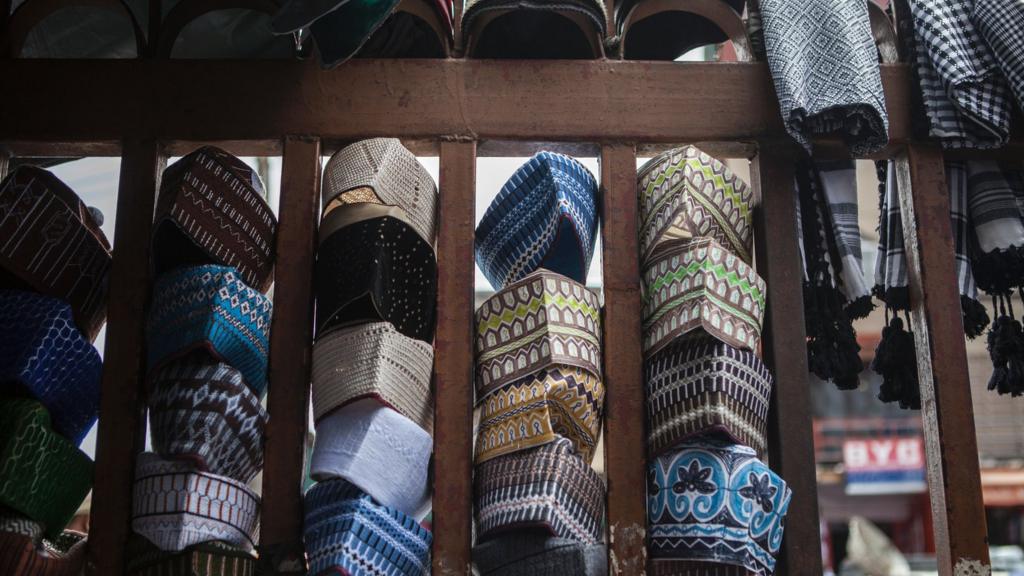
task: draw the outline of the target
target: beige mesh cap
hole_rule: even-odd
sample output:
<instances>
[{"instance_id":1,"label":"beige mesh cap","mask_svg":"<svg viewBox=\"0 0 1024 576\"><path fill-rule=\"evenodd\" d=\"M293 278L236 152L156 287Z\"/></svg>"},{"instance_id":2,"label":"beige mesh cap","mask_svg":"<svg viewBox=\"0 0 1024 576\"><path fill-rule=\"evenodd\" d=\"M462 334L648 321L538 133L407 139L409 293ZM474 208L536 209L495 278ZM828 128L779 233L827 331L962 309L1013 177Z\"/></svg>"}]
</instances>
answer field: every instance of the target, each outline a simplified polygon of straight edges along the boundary
<instances>
[{"instance_id":1,"label":"beige mesh cap","mask_svg":"<svg viewBox=\"0 0 1024 576\"><path fill-rule=\"evenodd\" d=\"M360 188L371 188L382 204L400 207L407 212L412 227L432 246L436 235L436 216L437 188L431 176L410 151L404 147L397 138L375 138L357 142L344 148L333 155L326 165L322 195L324 208L344 193Z\"/></svg>"}]
</instances>

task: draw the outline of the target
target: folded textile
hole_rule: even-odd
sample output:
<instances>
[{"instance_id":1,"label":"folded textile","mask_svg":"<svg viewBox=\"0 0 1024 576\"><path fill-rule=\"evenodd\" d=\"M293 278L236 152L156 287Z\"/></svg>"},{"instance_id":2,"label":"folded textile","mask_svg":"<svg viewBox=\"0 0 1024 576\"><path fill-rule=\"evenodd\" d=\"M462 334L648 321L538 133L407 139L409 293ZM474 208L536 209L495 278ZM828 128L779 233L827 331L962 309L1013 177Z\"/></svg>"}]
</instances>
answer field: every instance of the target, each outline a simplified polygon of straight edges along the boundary
<instances>
[{"instance_id":1,"label":"folded textile","mask_svg":"<svg viewBox=\"0 0 1024 576\"><path fill-rule=\"evenodd\" d=\"M186 26L179 30L171 46L158 48L158 57L162 57L161 50L169 51L169 57L176 59L247 59L253 60L284 59L294 60L299 57L299 46L296 38L292 36L283 37L275 35L271 28L271 15L266 12L267 4L247 4L231 9L210 10L191 18ZM162 37L159 44L166 45L167 39ZM165 31L169 14L164 17ZM129 0L130 3L139 1Z\"/></svg>"},{"instance_id":2,"label":"folded textile","mask_svg":"<svg viewBox=\"0 0 1024 576\"><path fill-rule=\"evenodd\" d=\"M0 289L0 389L8 390L13 388L26 392L43 404L49 413L54 430L78 446L96 421L98 414L102 361L97 351L75 325L70 306L63 301L35 293Z\"/></svg>"},{"instance_id":3,"label":"folded textile","mask_svg":"<svg viewBox=\"0 0 1024 576\"><path fill-rule=\"evenodd\" d=\"M654 576L690 576L694 575L705 576L750 576L751 572L742 566L706 561L694 561L667 559L654 559L649 562L648 573Z\"/></svg>"},{"instance_id":4,"label":"folded textile","mask_svg":"<svg viewBox=\"0 0 1024 576\"><path fill-rule=\"evenodd\" d=\"M496 291L522 279L541 267L585 284L596 239L599 210L597 179L581 164L571 157L549 152L540 152L515 172L488 207L475 232L477 264Z\"/></svg>"},{"instance_id":5,"label":"folded textile","mask_svg":"<svg viewBox=\"0 0 1024 576\"><path fill-rule=\"evenodd\" d=\"M648 426L648 451L654 457L693 436L709 432L721 432L732 440L752 447L762 455L766 449L766 431L769 402L774 381L770 372L753 351L740 350L711 338L701 338L673 342L644 362Z\"/></svg>"},{"instance_id":6,"label":"folded textile","mask_svg":"<svg viewBox=\"0 0 1024 576\"><path fill-rule=\"evenodd\" d=\"M478 543L506 531L532 527L544 530L556 537L569 539L586 544L597 544L602 540L605 486L599 475L576 454L570 439L560 438L553 442L533 449L497 457L476 466L474 478Z\"/></svg>"},{"instance_id":7,"label":"folded textile","mask_svg":"<svg viewBox=\"0 0 1024 576\"><path fill-rule=\"evenodd\" d=\"M752 247L754 192L724 164L693 146L687 146L665 152L645 163L638 172L637 187L640 205L640 220L639 224L641 263L642 268L655 256L658 250L672 240L710 237L747 263L751 263Z\"/></svg>"},{"instance_id":8,"label":"folded textile","mask_svg":"<svg viewBox=\"0 0 1024 576\"><path fill-rule=\"evenodd\" d=\"M327 213L320 225L320 241L315 268L315 290L317 297L317 333L321 334L332 328L357 323L383 321L390 322L403 335L432 344L435 328L437 281L437 263L432 245L425 241L403 217L399 208L392 208L389 215L364 220L359 213L371 207L355 204L337 208Z\"/></svg>"},{"instance_id":9,"label":"folded textile","mask_svg":"<svg viewBox=\"0 0 1024 576\"><path fill-rule=\"evenodd\" d=\"M400 511L419 521L430 510L430 483L429 476L433 443L431 435L407 418L373 400L365 399L351 403L320 420L316 427L316 436L310 464L310 476L315 480L321 481L333 478L343 478L371 495L376 502Z\"/></svg>"},{"instance_id":10,"label":"folded textile","mask_svg":"<svg viewBox=\"0 0 1024 576\"><path fill-rule=\"evenodd\" d=\"M603 544L585 544L568 539L552 537L540 531L522 531L499 535L474 547L472 552L475 565L481 576L604 576L608 575L607 550Z\"/></svg>"},{"instance_id":11,"label":"folded textile","mask_svg":"<svg viewBox=\"0 0 1024 576\"><path fill-rule=\"evenodd\" d=\"M314 420L318 422L335 410L357 400L370 397L395 410L431 434L433 430L434 407L431 383L434 356L432 346L424 342L402 335L388 322L374 322L332 330L318 337L313 346L312 359L312 397Z\"/></svg>"},{"instance_id":12,"label":"folded textile","mask_svg":"<svg viewBox=\"0 0 1024 576\"><path fill-rule=\"evenodd\" d=\"M258 540L259 497L244 484L230 478L199 471L187 462L163 460L155 454L147 452L138 455L133 489L132 512L132 529L163 551L179 552L196 544L214 541L221 541L249 552Z\"/></svg>"},{"instance_id":13,"label":"folded textile","mask_svg":"<svg viewBox=\"0 0 1024 576\"><path fill-rule=\"evenodd\" d=\"M305 519L304 538L309 565L309 574L324 574L330 572L345 574L384 574L396 576L422 576L430 573L430 549L432 542L431 532L400 511L380 504L352 484L342 479L333 479L318 483L306 492L304 500Z\"/></svg>"},{"instance_id":14,"label":"folded textile","mask_svg":"<svg viewBox=\"0 0 1024 576\"><path fill-rule=\"evenodd\" d=\"M35 291L68 302L71 306L78 326L90 341L94 340L105 321L106 311L107 277L111 261L110 246L96 219L99 213L90 211L70 188L48 171L32 166L19 166L0 183L0 236L4 241L0 246L0 287Z\"/></svg>"},{"instance_id":15,"label":"folded textile","mask_svg":"<svg viewBox=\"0 0 1024 576\"><path fill-rule=\"evenodd\" d=\"M258 398L248 389L240 372L223 363L194 359L171 363L151 376L152 390L149 400L149 416L153 449L163 458L188 460L199 470L249 483L263 467L263 439L268 417Z\"/></svg>"},{"instance_id":16,"label":"folded textile","mask_svg":"<svg viewBox=\"0 0 1024 576\"><path fill-rule=\"evenodd\" d=\"M580 457L588 463L592 460L600 432L605 390L603 382L589 371L569 366L554 365L522 379L504 385L482 401L475 460L478 464L501 455L528 449L551 442L561 437L571 440Z\"/></svg>"},{"instance_id":17,"label":"folded textile","mask_svg":"<svg viewBox=\"0 0 1024 576\"><path fill-rule=\"evenodd\" d=\"M709 19L694 13L678 11L664 11L643 19L632 22L628 29L622 28L631 10L646 0L628 0L616 6L616 23L625 48L625 60L674 60L693 49L703 46L721 44L729 39L721 29ZM744 11L745 0L722 0L735 11L737 19Z\"/></svg>"},{"instance_id":18,"label":"folded textile","mask_svg":"<svg viewBox=\"0 0 1024 576\"><path fill-rule=\"evenodd\" d=\"M289 0L279 11L271 24L276 34L287 34L309 28L320 54L321 66L331 68L352 58L384 23L399 4L399 0L342 0L326 1L304 0Z\"/></svg>"},{"instance_id":19,"label":"folded textile","mask_svg":"<svg viewBox=\"0 0 1024 576\"><path fill-rule=\"evenodd\" d=\"M916 69L925 109L930 123L929 135L941 140L945 147L996 148L1006 143L1009 136L1011 108L1011 94L991 50L979 34L971 17L972 0L913 0L909 2L913 19Z\"/></svg>"},{"instance_id":20,"label":"folded textile","mask_svg":"<svg viewBox=\"0 0 1024 576\"><path fill-rule=\"evenodd\" d=\"M131 535L126 549L127 563L126 573L130 576L256 576L256 558L251 552L247 552L221 542L207 542L191 546L180 552L172 553L162 551L144 538L136 535Z\"/></svg>"},{"instance_id":21,"label":"folded textile","mask_svg":"<svg viewBox=\"0 0 1024 576\"><path fill-rule=\"evenodd\" d=\"M404 5L400 2L397 8L360 49L356 56L361 58L448 58L453 33L451 7L448 0L411 0ZM417 4L426 4L432 7L434 15L423 14Z\"/></svg>"},{"instance_id":22,"label":"folded textile","mask_svg":"<svg viewBox=\"0 0 1024 576\"><path fill-rule=\"evenodd\" d=\"M43 525L26 517L16 513L0 510L0 533L11 534L28 537L34 543L38 543L42 540L44 529Z\"/></svg>"},{"instance_id":23,"label":"folded textile","mask_svg":"<svg viewBox=\"0 0 1024 576\"><path fill-rule=\"evenodd\" d=\"M783 536L784 521L792 495L785 482L759 460L752 448L705 439L679 445L676 449L657 458L649 464L648 513L651 558L656 560L669 558L711 562L741 566L759 576L772 575Z\"/></svg>"},{"instance_id":24,"label":"folded textile","mask_svg":"<svg viewBox=\"0 0 1024 576\"><path fill-rule=\"evenodd\" d=\"M571 279L546 270L539 270L509 285L485 301L476 312L476 378L477 402L481 402L490 394L505 384L522 379L546 367L558 364L582 369L599 378L601 374L601 314L597 295Z\"/></svg>"},{"instance_id":25,"label":"folded textile","mask_svg":"<svg viewBox=\"0 0 1024 576\"><path fill-rule=\"evenodd\" d=\"M25 535L0 531L0 573L15 576L79 576L83 569L87 544L85 535L76 532L66 531L53 542L45 540L38 542Z\"/></svg>"},{"instance_id":26,"label":"folded textile","mask_svg":"<svg viewBox=\"0 0 1024 576\"><path fill-rule=\"evenodd\" d=\"M961 162L947 161L945 167L947 186L949 197L957 279L960 296L964 328L968 338L974 338L980 335L989 323L988 313L979 300L978 287L975 279L970 247L973 224L970 214L969 198L970 194L968 171L965 164ZM1019 188L1024 194L1024 184Z\"/></svg>"},{"instance_id":27,"label":"folded textile","mask_svg":"<svg viewBox=\"0 0 1024 576\"><path fill-rule=\"evenodd\" d=\"M467 53L470 57L486 59L591 59L601 57L603 53L600 44L606 33L606 5L604 0L472 0L467 2L461 24L463 38L467 39Z\"/></svg>"},{"instance_id":28,"label":"folded textile","mask_svg":"<svg viewBox=\"0 0 1024 576\"><path fill-rule=\"evenodd\" d=\"M824 238L830 252L835 254L835 277L846 301L845 311L851 319L866 317L874 307L871 301L871 292L863 273L863 262L858 214L856 167L853 160L825 161L814 161L814 167L820 187L824 210L828 217Z\"/></svg>"},{"instance_id":29,"label":"folded textile","mask_svg":"<svg viewBox=\"0 0 1024 576\"><path fill-rule=\"evenodd\" d=\"M1024 110L1024 37L1021 33L1019 24L1024 21L1024 4L1018 0L974 0L973 7L972 21L977 31L985 40L999 65L1020 108Z\"/></svg>"},{"instance_id":30,"label":"folded textile","mask_svg":"<svg viewBox=\"0 0 1024 576\"><path fill-rule=\"evenodd\" d=\"M0 398L0 507L7 508L43 525L47 537L57 537L72 518L91 488L93 477L93 463L88 456L65 438L51 429L49 416L44 406L35 400L23 398Z\"/></svg>"},{"instance_id":31,"label":"folded textile","mask_svg":"<svg viewBox=\"0 0 1024 576\"><path fill-rule=\"evenodd\" d=\"M855 157L881 150L888 142L888 121L880 75L877 49L872 35L867 3L854 0L808 0L797 2L786 0L759 0L767 56L786 129L792 137L811 153L813 138L834 134L842 138Z\"/></svg>"},{"instance_id":32,"label":"folded textile","mask_svg":"<svg viewBox=\"0 0 1024 576\"><path fill-rule=\"evenodd\" d=\"M809 369L820 379L833 382L839 389L855 389L859 384L859 374L863 368L850 312L871 311L871 299L858 297L854 302L849 301L843 289L843 267L858 265L855 257L844 259L840 252L836 235L836 228L830 216L831 207L823 190L822 174L810 159L803 159L796 166L797 223L800 235L804 269L803 288ZM849 274L855 278L861 272L858 267ZM857 295L860 289L855 287L850 293ZM859 228L855 235L859 243Z\"/></svg>"},{"instance_id":33,"label":"folded textile","mask_svg":"<svg viewBox=\"0 0 1024 576\"><path fill-rule=\"evenodd\" d=\"M1024 284L1024 215L1020 203L1024 198L1024 169L991 161L968 161L966 165L967 194L970 223L974 230L972 264L977 286L988 294L1006 294Z\"/></svg>"},{"instance_id":34,"label":"folded textile","mask_svg":"<svg viewBox=\"0 0 1024 576\"><path fill-rule=\"evenodd\" d=\"M157 202L153 243L153 261L157 276L178 267L212 264L234 267L247 284L263 292L267 291L272 281L273 266L277 221L265 198L264 186L257 172L237 158L218 148L205 146L180 159L165 170Z\"/></svg>"},{"instance_id":35,"label":"folded textile","mask_svg":"<svg viewBox=\"0 0 1024 576\"><path fill-rule=\"evenodd\" d=\"M643 272L643 342L645 357L650 357L676 339L698 330L740 349L757 350L764 315L766 289L764 282L751 267L710 238L700 238L693 240L676 240L664 246Z\"/></svg>"},{"instance_id":36,"label":"folded textile","mask_svg":"<svg viewBox=\"0 0 1024 576\"><path fill-rule=\"evenodd\" d=\"M267 365L272 305L267 297L244 283L233 268L213 265L174 269L158 278L153 289L153 305L147 322L148 368L151 373L171 361L198 350L203 350L241 372L246 384L257 397L262 397L267 385Z\"/></svg>"},{"instance_id":37,"label":"folded textile","mask_svg":"<svg viewBox=\"0 0 1024 576\"><path fill-rule=\"evenodd\" d=\"M413 154L394 138L375 138L357 142L342 149L333 155L324 169L323 202L324 214L340 205L356 203L372 203L403 208L410 225L427 243L433 245L436 236L437 220L437 188L431 176Z\"/></svg>"},{"instance_id":38,"label":"folded textile","mask_svg":"<svg viewBox=\"0 0 1024 576\"><path fill-rule=\"evenodd\" d=\"M24 30L24 19L19 27L13 20L10 30L12 36L16 36L15 26L27 32L23 37L21 46L12 46L12 57L30 59L132 59L142 57L145 39L137 20L129 6L130 2L122 2L105 6L87 3L63 2L52 6L59 8L40 19L30 17L31 28ZM15 0L10 7L15 9L28 0ZM36 5L26 11L31 17L31 10L40 5Z\"/></svg>"}]
</instances>

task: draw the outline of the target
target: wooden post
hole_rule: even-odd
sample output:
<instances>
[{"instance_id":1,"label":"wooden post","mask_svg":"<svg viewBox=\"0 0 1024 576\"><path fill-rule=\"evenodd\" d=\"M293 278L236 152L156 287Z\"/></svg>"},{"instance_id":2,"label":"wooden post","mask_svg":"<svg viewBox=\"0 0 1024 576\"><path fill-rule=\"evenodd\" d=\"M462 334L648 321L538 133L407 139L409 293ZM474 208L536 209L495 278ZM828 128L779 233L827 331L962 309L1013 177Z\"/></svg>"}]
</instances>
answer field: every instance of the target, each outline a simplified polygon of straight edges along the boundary
<instances>
[{"instance_id":1,"label":"wooden post","mask_svg":"<svg viewBox=\"0 0 1024 576\"><path fill-rule=\"evenodd\" d=\"M751 164L751 178L761 205L755 211L755 231L757 270L767 285L767 300L762 342L762 354L775 379L769 415L768 439L769 465L787 482L793 493L785 528L783 546L775 573L798 575L822 574L822 566L810 389L802 292L802 270L798 247L794 182L795 159L792 150L763 146Z\"/></svg>"},{"instance_id":2,"label":"wooden post","mask_svg":"<svg viewBox=\"0 0 1024 576\"><path fill-rule=\"evenodd\" d=\"M615 576L640 576L646 572L646 438L644 432L646 419L641 346L641 306L638 234L637 230L636 149L634 145L604 145L601 154L601 169L603 217L604 336L605 428L605 448L608 485L609 573Z\"/></svg>"},{"instance_id":3,"label":"wooden post","mask_svg":"<svg viewBox=\"0 0 1024 576\"><path fill-rule=\"evenodd\" d=\"M305 574L304 550L302 542L303 510L302 493L310 392L311 350L313 335L313 271L320 197L321 159L319 138L287 137L284 142L280 208L275 257L274 309L271 328L268 372L269 388L267 401L269 420L266 429L261 521L260 565L262 574Z\"/></svg>"},{"instance_id":4,"label":"wooden post","mask_svg":"<svg viewBox=\"0 0 1024 576\"><path fill-rule=\"evenodd\" d=\"M934 145L917 144L909 147L907 153L898 157L896 165L910 286L911 316L917 354L928 479L939 571L941 576L988 574L990 570L986 523L980 480L979 463L959 294L955 270L955 257L951 230L949 198L941 149Z\"/></svg>"},{"instance_id":5,"label":"wooden post","mask_svg":"<svg viewBox=\"0 0 1024 576\"><path fill-rule=\"evenodd\" d=\"M97 576L120 576L124 570L124 551L129 532L135 457L144 445L144 407L140 393L145 371L145 353L144 338L146 313L150 292L150 258L152 223L156 196L165 162L160 146L154 141L125 141L122 148L112 264L109 279L106 334L90 533L86 573Z\"/></svg>"},{"instance_id":6,"label":"wooden post","mask_svg":"<svg viewBox=\"0 0 1024 576\"><path fill-rule=\"evenodd\" d=\"M432 562L434 576L467 576L471 574L471 522L473 507L473 473L474 325L474 239L476 164L476 142L442 142L440 148L440 227L437 247L438 277L437 325L435 343L435 401L433 521L434 544Z\"/></svg>"}]
</instances>

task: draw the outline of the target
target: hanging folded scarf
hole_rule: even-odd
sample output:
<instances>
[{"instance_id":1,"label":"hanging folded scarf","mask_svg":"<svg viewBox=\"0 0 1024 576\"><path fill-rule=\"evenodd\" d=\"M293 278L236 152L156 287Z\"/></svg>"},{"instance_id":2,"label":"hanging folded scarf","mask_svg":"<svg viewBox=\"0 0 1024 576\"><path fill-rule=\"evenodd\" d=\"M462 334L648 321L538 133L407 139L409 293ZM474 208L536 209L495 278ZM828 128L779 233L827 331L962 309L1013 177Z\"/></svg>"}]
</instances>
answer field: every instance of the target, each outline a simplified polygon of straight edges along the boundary
<instances>
[{"instance_id":1,"label":"hanging folded scarf","mask_svg":"<svg viewBox=\"0 0 1024 576\"><path fill-rule=\"evenodd\" d=\"M582 459L588 463L592 460L601 428L601 417L605 390L603 382L589 371L569 366L553 365L525 378L504 385L482 401L475 459L477 464L502 455L531 448L552 442L561 437L570 439Z\"/></svg>"},{"instance_id":2,"label":"hanging folded scarf","mask_svg":"<svg viewBox=\"0 0 1024 576\"><path fill-rule=\"evenodd\" d=\"M845 311L850 319L865 318L874 308L869 287L864 277L857 195L857 176L853 159L834 161L815 161L814 164L820 186L824 212L827 216L825 231L825 239L834 258L837 282L846 300Z\"/></svg>"},{"instance_id":3,"label":"hanging folded scarf","mask_svg":"<svg viewBox=\"0 0 1024 576\"><path fill-rule=\"evenodd\" d=\"M648 451L651 456L657 456L688 438L709 432L718 432L739 443L751 446L762 455L766 448L766 423L773 381L771 374L754 352L737 349L709 337L673 342L644 363L648 426Z\"/></svg>"},{"instance_id":4,"label":"hanging folded scarf","mask_svg":"<svg viewBox=\"0 0 1024 576\"><path fill-rule=\"evenodd\" d=\"M1011 95L993 54L978 32L971 18L971 0L910 0L914 28L916 68L926 113L930 122L930 135L942 140L944 147L995 148L1007 143L1010 127Z\"/></svg>"},{"instance_id":5,"label":"hanging folded scarf","mask_svg":"<svg viewBox=\"0 0 1024 576\"><path fill-rule=\"evenodd\" d=\"M970 216L968 174L965 164L961 162L947 161L945 167L947 186L949 194L950 210L955 256L956 270L965 335L972 339L982 334L990 321L986 310L979 300L978 290L970 250L972 221Z\"/></svg>"},{"instance_id":6,"label":"hanging folded scarf","mask_svg":"<svg viewBox=\"0 0 1024 576\"><path fill-rule=\"evenodd\" d=\"M390 576L422 576L430 573L431 532L400 511L378 503L357 487L341 478L317 483L305 494L304 503L305 516L304 537L309 566L309 574L324 574L337 572L341 574L386 574Z\"/></svg>"},{"instance_id":7,"label":"hanging folded scarf","mask_svg":"<svg viewBox=\"0 0 1024 576\"><path fill-rule=\"evenodd\" d=\"M595 243L600 210L596 178L574 158L550 152L540 152L515 172L488 207L475 232L476 262L495 290L500 290L542 267L585 285Z\"/></svg>"},{"instance_id":8,"label":"hanging folded scarf","mask_svg":"<svg viewBox=\"0 0 1024 576\"><path fill-rule=\"evenodd\" d=\"M315 290L317 297L317 333L321 334L332 328L351 324L380 321L390 322L402 334L431 344L434 339L437 283L437 263L432 245L422 238L401 208L360 203L341 206L327 213L320 224L320 241L315 268Z\"/></svg>"},{"instance_id":9,"label":"hanging folded scarf","mask_svg":"<svg viewBox=\"0 0 1024 576\"><path fill-rule=\"evenodd\" d=\"M0 573L15 576L80 576L84 566L87 543L84 534L66 531L53 541L45 540L38 542L25 535L7 532L0 532Z\"/></svg>"},{"instance_id":10,"label":"hanging folded scarf","mask_svg":"<svg viewBox=\"0 0 1024 576\"><path fill-rule=\"evenodd\" d=\"M972 20L978 33L984 38L998 63L1020 108L1024 111L1024 34L1021 34L1020 23L1024 21L1024 4L1018 0L974 0Z\"/></svg>"},{"instance_id":11,"label":"hanging folded scarf","mask_svg":"<svg viewBox=\"0 0 1024 576\"><path fill-rule=\"evenodd\" d=\"M263 467L263 436L268 417L259 400L246 386L240 372L223 363L192 360L172 363L158 371L151 378L153 391L148 402L153 449L163 458L187 460L196 465L199 470L221 476L226 476L244 483L250 482Z\"/></svg>"},{"instance_id":12,"label":"hanging folded scarf","mask_svg":"<svg viewBox=\"0 0 1024 576\"><path fill-rule=\"evenodd\" d=\"M676 339L699 330L737 348L757 351L759 344L765 305L766 285L752 268L711 238L700 238L693 240L676 240L662 247L643 272L643 342L645 357L650 357Z\"/></svg>"},{"instance_id":13,"label":"hanging folded scarf","mask_svg":"<svg viewBox=\"0 0 1024 576\"><path fill-rule=\"evenodd\" d=\"M434 408L431 381L434 355L432 345L403 335L388 322L376 322L333 330L319 337L313 346L312 359L312 401L315 421L319 422L333 411L363 398L373 398L413 421L429 434L433 431Z\"/></svg>"},{"instance_id":14,"label":"hanging folded scarf","mask_svg":"<svg viewBox=\"0 0 1024 576\"><path fill-rule=\"evenodd\" d=\"M163 551L178 552L196 544L215 541L221 541L248 551L252 549L258 538L259 497L244 484L229 478L198 471L187 462L162 460L157 454L146 452L138 456L133 490L132 509L132 529Z\"/></svg>"},{"instance_id":15,"label":"hanging folded scarf","mask_svg":"<svg viewBox=\"0 0 1024 576\"><path fill-rule=\"evenodd\" d=\"M211 264L235 267L245 283L265 293L272 282L275 237L277 221L265 198L265 190L258 173L237 158L218 148L207 146L198 149L169 166L164 173L157 202L153 244L153 263L157 275L178 267Z\"/></svg>"},{"instance_id":16,"label":"hanging folded scarf","mask_svg":"<svg viewBox=\"0 0 1024 576\"><path fill-rule=\"evenodd\" d=\"M0 507L9 509L43 525L46 535L51 538L59 535L78 509L91 488L93 476L93 463L88 456L51 428L49 415L45 407L37 401L25 398L1 398L0 403Z\"/></svg>"},{"instance_id":17,"label":"hanging folded scarf","mask_svg":"<svg viewBox=\"0 0 1024 576\"><path fill-rule=\"evenodd\" d=\"M364 399L349 404L335 411L317 423L314 447L310 463L310 476L315 480L343 478L371 495L376 502L398 510L418 520L423 518L430 509L430 484L429 475L433 442L431 435L407 418L371 399Z\"/></svg>"},{"instance_id":18,"label":"hanging folded scarf","mask_svg":"<svg viewBox=\"0 0 1024 576\"><path fill-rule=\"evenodd\" d=\"M34 291L66 301L71 305L78 326L90 341L94 340L105 321L106 311L107 277L111 261L110 245L99 226L102 222L100 213L86 207L70 188L49 172L33 166L19 166L0 183L0 238L5 239L0 245L0 287Z\"/></svg>"},{"instance_id":19,"label":"hanging folded scarf","mask_svg":"<svg viewBox=\"0 0 1024 576\"><path fill-rule=\"evenodd\" d=\"M539 528L556 537L569 539L586 544L598 544L602 538L605 487L601 477L575 453L572 442L564 437L553 442L530 450L501 456L483 463L476 467L474 478L478 543L502 532L527 528Z\"/></svg>"},{"instance_id":20,"label":"hanging folded scarf","mask_svg":"<svg viewBox=\"0 0 1024 576\"><path fill-rule=\"evenodd\" d=\"M759 460L752 448L704 439L698 442L686 443L650 462L647 496L650 545L649 554L655 562L673 559L710 562L740 566L759 576L767 576L773 573L777 554L783 538L784 521L792 495L785 482Z\"/></svg>"},{"instance_id":21,"label":"hanging folded scarf","mask_svg":"<svg viewBox=\"0 0 1024 576\"><path fill-rule=\"evenodd\" d=\"M148 367L151 372L174 360L198 350L203 350L241 372L249 388L259 398L265 393L267 382L267 361L272 303L266 296L245 284L233 268L213 265L174 269L158 278L153 289L153 304L147 323Z\"/></svg>"},{"instance_id":22,"label":"hanging folded scarf","mask_svg":"<svg viewBox=\"0 0 1024 576\"><path fill-rule=\"evenodd\" d=\"M815 137L835 134L842 138L855 157L881 150L888 142L888 121L878 62L878 52L872 35L867 3L859 0L759 0L765 47L785 126L790 135L810 153Z\"/></svg>"},{"instance_id":23,"label":"hanging folded scarf","mask_svg":"<svg viewBox=\"0 0 1024 576\"><path fill-rule=\"evenodd\" d=\"M0 290L0 389L9 390L13 388L26 392L43 404L50 413L54 430L78 447L96 421L98 413L102 361L97 351L75 326L70 306L63 301L34 293L11 290Z\"/></svg>"},{"instance_id":24,"label":"hanging folded scarf","mask_svg":"<svg viewBox=\"0 0 1024 576\"><path fill-rule=\"evenodd\" d=\"M506 287L488 299L476 312L476 397L478 403L506 384L525 378L540 370L553 365L571 366L584 370L599 379L601 372L601 327L600 308L597 296L582 285L568 278L545 269L531 274Z\"/></svg>"},{"instance_id":25,"label":"hanging folded scarf","mask_svg":"<svg viewBox=\"0 0 1024 576\"><path fill-rule=\"evenodd\" d=\"M755 204L753 190L723 163L691 145L665 152L647 162L638 171L637 182L640 210L639 234L640 238L641 267L645 268L660 248L673 240L709 237L750 265L751 263L753 227L752 221Z\"/></svg>"},{"instance_id":26,"label":"hanging folded scarf","mask_svg":"<svg viewBox=\"0 0 1024 576\"><path fill-rule=\"evenodd\" d=\"M852 322L847 310L850 303L841 287L841 270L844 263L839 251L818 171L811 160L803 159L796 167L797 216L803 256L805 321L809 370L824 381L832 381L839 389L856 389L859 383L858 375L863 368ZM854 256L846 262L859 266ZM851 276L857 277L859 269L851 271ZM860 289L852 288L850 293L859 294Z\"/></svg>"},{"instance_id":27,"label":"hanging folded scarf","mask_svg":"<svg viewBox=\"0 0 1024 576\"><path fill-rule=\"evenodd\" d=\"M127 561L126 571L128 576L256 576L256 559L252 553L240 550L220 542L209 542L191 546L178 553L170 553L162 551L140 536L131 535L126 550Z\"/></svg>"},{"instance_id":28,"label":"hanging folded scarf","mask_svg":"<svg viewBox=\"0 0 1024 576\"><path fill-rule=\"evenodd\" d=\"M375 138L357 142L342 149L333 155L324 168L323 209L324 216L335 208L347 204L368 203L399 207L404 211L407 221L423 240L432 246L436 237L437 217L437 189L433 179L411 151L405 148L397 138Z\"/></svg>"},{"instance_id":29,"label":"hanging folded scarf","mask_svg":"<svg viewBox=\"0 0 1024 576\"><path fill-rule=\"evenodd\" d=\"M474 547L472 555L475 565L481 576L606 576L608 572L606 547L601 544L586 545L572 540L552 537L542 533L532 532L511 532L493 538Z\"/></svg>"}]
</instances>

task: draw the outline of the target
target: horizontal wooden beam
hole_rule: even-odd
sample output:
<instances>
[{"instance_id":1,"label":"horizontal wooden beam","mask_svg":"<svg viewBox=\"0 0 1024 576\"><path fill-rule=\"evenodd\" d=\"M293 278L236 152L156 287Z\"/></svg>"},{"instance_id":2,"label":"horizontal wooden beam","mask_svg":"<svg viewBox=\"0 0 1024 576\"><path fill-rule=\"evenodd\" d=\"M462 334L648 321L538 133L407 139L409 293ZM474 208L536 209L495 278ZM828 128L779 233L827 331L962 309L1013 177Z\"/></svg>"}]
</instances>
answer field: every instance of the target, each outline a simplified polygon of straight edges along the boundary
<instances>
[{"instance_id":1,"label":"horizontal wooden beam","mask_svg":"<svg viewBox=\"0 0 1024 576\"><path fill-rule=\"evenodd\" d=\"M482 140L668 143L704 141L767 141L786 138L767 65L763 63L697 63L596 61L356 60L334 70L323 70L311 61L51 61L5 60L0 61L0 77L18 79L0 93L0 143L63 142L113 142L123 138L194 142L217 141L278 141L283 134L316 134L327 143L351 141L363 137L400 135L409 139L473 139ZM882 66L893 144L903 144L910 137L909 70L905 65Z\"/></svg>"}]
</instances>

